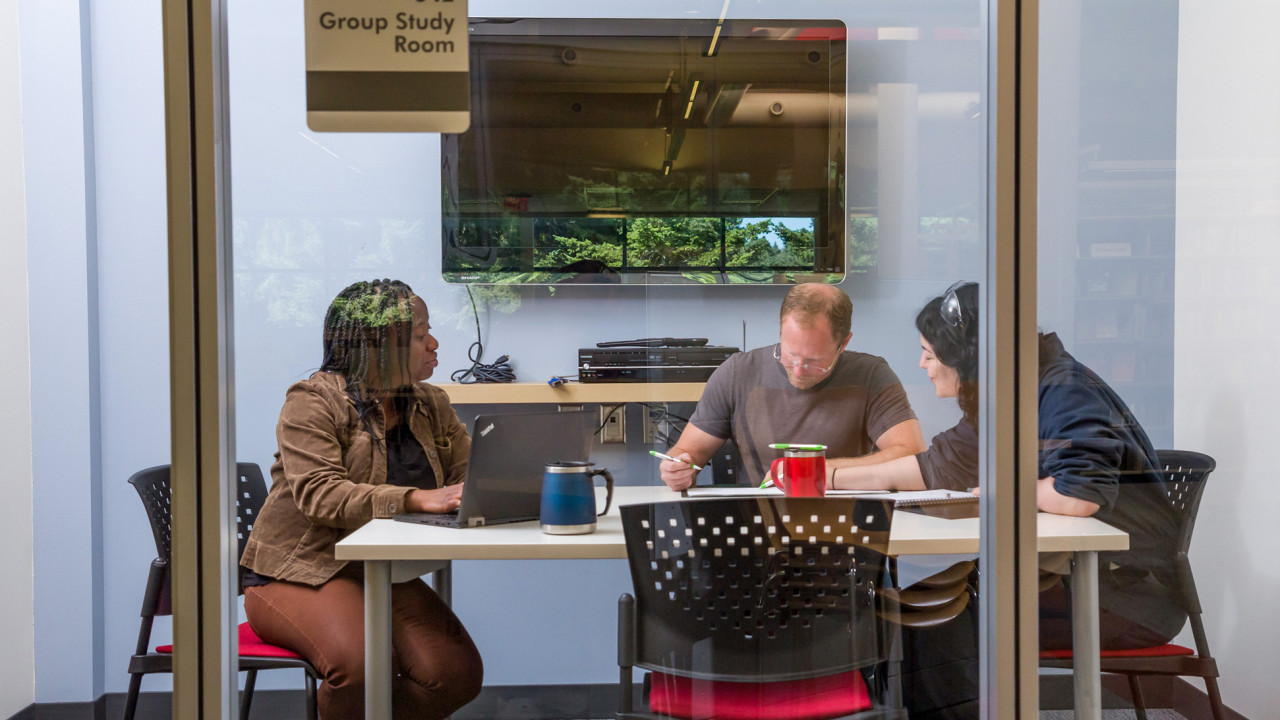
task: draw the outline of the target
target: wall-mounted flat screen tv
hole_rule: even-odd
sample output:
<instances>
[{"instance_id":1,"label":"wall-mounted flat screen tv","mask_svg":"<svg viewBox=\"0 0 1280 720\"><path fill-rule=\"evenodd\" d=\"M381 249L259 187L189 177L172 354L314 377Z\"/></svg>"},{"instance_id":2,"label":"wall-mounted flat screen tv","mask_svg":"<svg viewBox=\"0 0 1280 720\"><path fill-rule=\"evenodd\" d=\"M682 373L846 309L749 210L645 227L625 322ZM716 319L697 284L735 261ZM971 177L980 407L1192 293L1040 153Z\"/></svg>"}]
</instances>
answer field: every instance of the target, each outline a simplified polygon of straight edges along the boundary
<instances>
[{"instance_id":1,"label":"wall-mounted flat screen tv","mask_svg":"<svg viewBox=\"0 0 1280 720\"><path fill-rule=\"evenodd\" d=\"M845 172L845 27L838 21L471 18L469 39L472 120L467 133L442 135L443 274L447 281L469 283L743 283L838 282L846 271Z\"/></svg>"}]
</instances>

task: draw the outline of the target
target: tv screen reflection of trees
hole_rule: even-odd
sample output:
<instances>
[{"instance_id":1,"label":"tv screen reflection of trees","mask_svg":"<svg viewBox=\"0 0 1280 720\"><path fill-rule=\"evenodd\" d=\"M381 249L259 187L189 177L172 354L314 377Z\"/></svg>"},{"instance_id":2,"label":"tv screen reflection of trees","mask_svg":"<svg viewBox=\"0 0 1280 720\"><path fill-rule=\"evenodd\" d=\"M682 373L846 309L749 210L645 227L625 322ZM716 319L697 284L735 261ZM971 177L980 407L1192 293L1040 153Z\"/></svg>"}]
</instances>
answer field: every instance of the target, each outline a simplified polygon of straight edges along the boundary
<instances>
[{"instance_id":1,"label":"tv screen reflection of trees","mask_svg":"<svg viewBox=\"0 0 1280 720\"><path fill-rule=\"evenodd\" d=\"M839 21L717 20L471 19L472 124L466 133L442 136L443 273L447 281L482 283L782 283L814 280L838 282L848 270L847 256L864 266L875 254L849 249L845 199L845 28Z\"/></svg>"}]
</instances>

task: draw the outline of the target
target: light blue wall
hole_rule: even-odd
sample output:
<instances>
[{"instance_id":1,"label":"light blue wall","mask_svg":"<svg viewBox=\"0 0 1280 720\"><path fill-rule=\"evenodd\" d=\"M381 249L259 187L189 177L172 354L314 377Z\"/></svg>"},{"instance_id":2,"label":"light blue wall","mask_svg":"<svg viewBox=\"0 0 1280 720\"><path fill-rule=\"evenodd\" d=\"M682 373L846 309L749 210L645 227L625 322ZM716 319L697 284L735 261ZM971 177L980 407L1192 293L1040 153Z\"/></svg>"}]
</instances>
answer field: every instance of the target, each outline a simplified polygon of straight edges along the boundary
<instances>
[{"instance_id":1,"label":"light blue wall","mask_svg":"<svg viewBox=\"0 0 1280 720\"><path fill-rule=\"evenodd\" d=\"M22 75L31 349L34 555L35 571L36 701L89 700L102 693L104 645L101 510L97 456L99 447L96 247L94 234L92 104L87 19L78 0L28 0L19 4Z\"/></svg>"},{"instance_id":2,"label":"light blue wall","mask_svg":"<svg viewBox=\"0 0 1280 720\"><path fill-rule=\"evenodd\" d=\"M160 4L115 0L94 0L92 6L98 223L102 404L102 490L104 590L106 692L123 692L128 686L127 661L136 640L139 610L149 565L156 552L143 506L126 478L140 469L169 462L168 286L162 35ZM143 690L170 689L169 676L157 675L146 678ZM158 620L152 638L157 645L170 640L170 623Z\"/></svg>"},{"instance_id":3,"label":"light blue wall","mask_svg":"<svg viewBox=\"0 0 1280 720\"><path fill-rule=\"evenodd\" d=\"M0 164L0 252L6 260L0 266L0 374L7 379L0 387L0 406L6 409L0 420L0 457L5 458L4 496L7 513L0 527L0 546L7 548L0 560L0 574L6 578L5 591L0 597L0 637L5 637L5 652L0 653L0 717L10 717L33 703L35 694L34 561L34 532L32 470L30 326L26 236L26 214L22 116L19 17L17 0L0 0L0 157L5 158Z\"/></svg>"},{"instance_id":4,"label":"light blue wall","mask_svg":"<svg viewBox=\"0 0 1280 720\"><path fill-rule=\"evenodd\" d=\"M167 283L161 35L159 6L116 1L26 0L20 3L31 321L35 551L36 702L84 702L125 687L127 658L132 651L147 565L155 553L143 509L125 479L138 468L169 461ZM148 689L167 688L167 678L148 680ZM154 638L167 640L168 625L160 623Z\"/></svg>"}]
</instances>

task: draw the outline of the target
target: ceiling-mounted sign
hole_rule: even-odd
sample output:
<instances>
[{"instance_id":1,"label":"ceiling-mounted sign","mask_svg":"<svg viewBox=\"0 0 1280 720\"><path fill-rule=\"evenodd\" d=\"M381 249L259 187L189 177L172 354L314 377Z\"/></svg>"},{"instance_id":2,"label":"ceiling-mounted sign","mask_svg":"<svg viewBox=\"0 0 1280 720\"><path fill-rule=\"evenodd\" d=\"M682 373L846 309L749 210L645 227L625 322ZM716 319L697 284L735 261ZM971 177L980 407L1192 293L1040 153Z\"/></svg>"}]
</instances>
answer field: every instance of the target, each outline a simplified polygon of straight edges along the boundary
<instances>
[{"instance_id":1,"label":"ceiling-mounted sign","mask_svg":"<svg viewBox=\"0 0 1280 720\"><path fill-rule=\"evenodd\" d=\"M305 0L306 82L307 124L314 131L370 131L393 132L415 131L457 133L467 131L470 118L470 91L468 71L468 29L466 0Z\"/></svg>"}]
</instances>

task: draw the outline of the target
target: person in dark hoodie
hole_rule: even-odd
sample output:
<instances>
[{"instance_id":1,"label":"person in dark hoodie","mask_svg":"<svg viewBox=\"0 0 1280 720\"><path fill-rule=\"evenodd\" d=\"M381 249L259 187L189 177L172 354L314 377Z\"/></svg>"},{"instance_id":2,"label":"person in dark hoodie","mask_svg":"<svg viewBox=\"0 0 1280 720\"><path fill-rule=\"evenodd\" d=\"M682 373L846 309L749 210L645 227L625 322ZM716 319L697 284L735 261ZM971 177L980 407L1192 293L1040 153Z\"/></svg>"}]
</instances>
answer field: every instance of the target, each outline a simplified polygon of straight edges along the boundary
<instances>
[{"instance_id":1,"label":"person in dark hoodie","mask_svg":"<svg viewBox=\"0 0 1280 720\"><path fill-rule=\"evenodd\" d=\"M1129 551L1099 554L1100 639L1103 650L1130 649L1164 644L1179 633L1187 617L1175 595L1175 561L1179 527L1152 444L1133 412L1108 384L1067 352L1056 334L1039 334L1037 506L1041 512L1078 516L1093 516L1129 534ZM916 318L922 350L919 366L927 372L938 397L956 397L964 417L955 426L935 436L926 451L873 466L841 468L832 477L832 487L847 489L970 489L978 486L978 284L959 283L926 304ZM1040 595L1040 636L1042 649L1071 649L1072 640L1069 593L1061 581Z\"/></svg>"}]
</instances>

